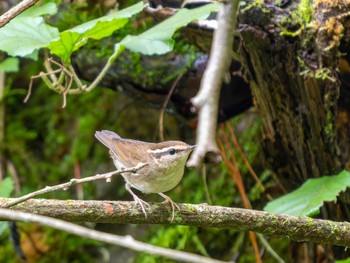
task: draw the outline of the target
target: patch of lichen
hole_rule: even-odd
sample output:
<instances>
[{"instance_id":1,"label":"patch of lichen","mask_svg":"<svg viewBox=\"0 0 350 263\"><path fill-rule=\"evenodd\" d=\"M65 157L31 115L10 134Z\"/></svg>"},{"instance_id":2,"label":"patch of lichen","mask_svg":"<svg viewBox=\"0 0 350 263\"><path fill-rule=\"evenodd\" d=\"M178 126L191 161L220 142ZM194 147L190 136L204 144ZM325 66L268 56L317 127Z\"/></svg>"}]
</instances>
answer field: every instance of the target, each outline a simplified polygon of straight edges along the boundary
<instances>
[{"instance_id":1,"label":"patch of lichen","mask_svg":"<svg viewBox=\"0 0 350 263\"><path fill-rule=\"evenodd\" d=\"M344 32L344 27L341 21L337 19L334 17L330 17L325 21L321 27L319 27L319 31L324 31L328 44L324 49L324 51L327 51L339 46Z\"/></svg>"},{"instance_id":2,"label":"patch of lichen","mask_svg":"<svg viewBox=\"0 0 350 263\"><path fill-rule=\"evenodd\" d=\"M339 46L344 35L344 26L343 24L344 18L350 15L349 8L350 4L350 0L314 0L313 4L317 18L316 27L318 31L318 35L319 45L323 52L327 52Z\"/></svg>"},{"instance_id":3,"label":"patch of lichen","mask_svg":"<svg viewBox=\"0 0 350 263\"><path fill-rule=\"evenodd\" d=\"M348 8L350 4L350 0L314 0L313 3L316 9L317 8L321 8L319 7L326 8L331 8L329 9L340 8L338 9Z\"/></svg>"}]
</instances>

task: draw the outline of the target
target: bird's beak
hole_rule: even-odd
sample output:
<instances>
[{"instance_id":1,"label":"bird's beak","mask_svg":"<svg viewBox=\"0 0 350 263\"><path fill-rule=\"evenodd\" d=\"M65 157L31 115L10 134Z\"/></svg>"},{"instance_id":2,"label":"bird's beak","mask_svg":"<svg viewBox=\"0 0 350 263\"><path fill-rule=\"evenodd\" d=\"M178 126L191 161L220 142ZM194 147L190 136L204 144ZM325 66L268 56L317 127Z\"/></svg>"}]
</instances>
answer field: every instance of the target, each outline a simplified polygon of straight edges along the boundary
<instances>
[{"instance_id":1,"label":"bird's beak","mask_svg":"<svg viewBox=\"0 0 350 263\"><path fill-rule=\"evenodd\" d=\"M188 150L192 150L197 146L195 145L190 145L188 148Z\"/></svg>"}]
</instances>

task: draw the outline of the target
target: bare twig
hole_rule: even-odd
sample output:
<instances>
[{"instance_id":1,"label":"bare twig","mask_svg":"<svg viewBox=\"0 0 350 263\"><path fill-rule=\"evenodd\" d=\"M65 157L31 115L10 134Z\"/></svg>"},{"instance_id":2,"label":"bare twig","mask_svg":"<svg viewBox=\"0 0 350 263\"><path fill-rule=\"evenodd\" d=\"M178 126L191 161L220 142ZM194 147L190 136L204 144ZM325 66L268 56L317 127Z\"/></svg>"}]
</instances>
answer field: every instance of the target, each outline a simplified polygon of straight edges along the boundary
<instances>
[{"instance_id":1,"label":"bare twig","mask_svg":"<svg viewBox=\"0 0 350 263\"><path fill-rule=\"evenodd\" d=\"M183 262L192 262L215 263L222 263L223 261L213 259L190 253L166 248L162 248L138 241L130 236L122 236L114 235L94 230L61 220L33 214L8 210L9 209L0 208L0 218L10 220L30 222L34 222L70 233L78 236L100 241L115 245L121 246L130 249L137 251L144 252L160 256Z\"/></svg>"},{"instance_id":2,"label":"bare twig","mask_svg":"<svg viewBox=\"0 0 350 263\"><path fill-rule=\"evenodd\" d=\"M174 221L170 224L175 225L182 225L202 227L212 227L222 229L234 229L242 231L254 231L272 237L281 237L301 242L304 241L350 247L350 222L336 222L328 220L315 219L303 216L291 216L280 214L274 214L262 211L248 209L214 206L210 206L206 204L197 204L199 205L177 203L181 211L176 211ZM34 212L40 214L75 222L87 222L121 224L169 224L169 219L172 213L168 206L161 203L150 203L150 211L149 215L146 219L138 204L133 201L128 202L122 201L100 201L62 200L32 199L10 208L22 212ZM0 198L0 203L6 203L13 199L4 198Z\"/></svg>"},{"instance_id":3,"label":"bare twig","mask_svg":"<svg viewBox=\"0 0 350 263\"><path fill-rule=\"evenodd\" d=\"M35 4L39 0L24 0L18 4L2 15L0 17L0 28L7 24L8 23L14 18Z\"/></svg>"},{"instance_id":4,"label":"bare twig","mask_svg":"<svg viewBox=\"0 0 350 263\"><path fill-rule=\"evenodd\" d=\"M80 179L72 179L68 182L53 186L48 186L42 189L28 194L18 198L15 198L8 202L1 204L0 203L0 207L8 208L15 205L20 203L37 196L56 191L61 190L66 190L70 188L71 186L82 183L94 181L102 179L106 179L108 183L109 181L110 183L111 176L115 175L116 174L121 174L125 172L135 172L143 167L148 164L139 164L136 166L131 168L120 170L118 170L111 172L103 174L99 174L94 176L82 178Z\"/></svg>"},{"instance_id":5,"label":"bare twig","mask_svg":"<svg viewBox=\"0 0 350 263\"><path fill-rule=\"evenodd\" d=\"M57 73L61 73L62 71L62 69L58 69L47 73L41 72L37 75L33 76L31 76L31 78L27 94L24 100L22 101L25 103L27 103L31 95L33 86L33 83L35 79L40 78L45 82L50 89L53 89L51 84L48 79L47 76L49 76L53 75ZM54 90L56 91L55 88ZM51 85L48 85L49 84Z\"/></svg>"},{"instance_id":6,"label":"bare twig","mask_svg":"<svg viewBox=\"0 0 350 263\"><path fill-rule=\"evenodd\" d=\"M187 164L189 166L193 166L198 167L206 156L213 162L219 162L221 159L218 148L215 141L216 133L218 110L218 106L221 87L225 74L227 74L232 58L231 54L233 46L234 31L236 27L236 18L238 10L238 0L228 0L226 4L221 5L218 16L218 27L214 33L212 46L207 68L206 69L203 76L200 89L198 93L191 101L195 109L199 109L199 113L197 133L197 146L192 154L190 159Z\"/></svg>"},{"instance_id":7,"label":"bare twig","mask_svg":"<svg viewBox=\"0 0 350 263\"><path fill-rule=\"evenodd\" d=\"M6 167L8 174L10 174L11 177L14 183L14 192L16 195L20 193L21 189L21 183L19 177L20 177L15 165L11 159L7 160L6 161Z\"/></svg>"},{"instance_id":8,"label":"bare twig","mask_svg":"<svg viewBox=\"0 0 350 263\"><path fill-rule=\"evenodd\" d=\"M268 252L276 261L276 262L281 263L285 263L285 262L277 253L270 245L268 241L267 241L263 235L259 234L257 236L262 244L263 244Z\"/></svg>"},{"instance_id":9,"label":"bare twig","mask_svg":"<svg viewBox=\"0 0 350 263\"><path fill-rule=\"evenodd\" d=\"M183 76L183 74L180 74L175 80L169 92L168 93L166 98L163 104L160 112L159 121L159 132L160 140L163 141L164 141L163 125L164 117L164 113L167 106L172 95L174 91L177 86L178 83Z\"/></svg>"}]
</instances>

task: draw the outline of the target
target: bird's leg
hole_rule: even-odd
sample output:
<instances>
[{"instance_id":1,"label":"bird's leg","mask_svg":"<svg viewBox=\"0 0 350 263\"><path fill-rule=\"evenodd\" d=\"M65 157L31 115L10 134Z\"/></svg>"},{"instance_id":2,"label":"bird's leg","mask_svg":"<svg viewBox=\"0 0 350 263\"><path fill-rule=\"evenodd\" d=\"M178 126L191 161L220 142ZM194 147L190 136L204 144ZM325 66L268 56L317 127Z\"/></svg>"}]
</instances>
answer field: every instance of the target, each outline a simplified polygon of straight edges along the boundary
<instances>
[{"instance_id":1,"label":"bird's leg","mask_svg":"<svg viewBox=\"0 0 350 263\"><path fill-rule=\"evenodd\" d=\"M172 208L172 218L170 222L173 222L175 214L175 208L180 211L180 207L174 202L172 201L170 197L169 197L163 193L157 193L165 199L164 204L170 203L170 204Z\"/></svg>"},{"instance_id":2,"label":"bird's leg","mask_svg":"<svg viewBox=\"0 0 350 263\"><path fill-rule=\"evenodd\" d=\"M141 199L135 194L133 192L130 187L130 185L131 184L127 183L125 185L126 190L133 196L135 202L139 204L140 205L142 210L145 215L146 219L147 217L147 215L144 205L147 205L149 207L151 206L145 201Z\"/></svg>"}]
</instances>

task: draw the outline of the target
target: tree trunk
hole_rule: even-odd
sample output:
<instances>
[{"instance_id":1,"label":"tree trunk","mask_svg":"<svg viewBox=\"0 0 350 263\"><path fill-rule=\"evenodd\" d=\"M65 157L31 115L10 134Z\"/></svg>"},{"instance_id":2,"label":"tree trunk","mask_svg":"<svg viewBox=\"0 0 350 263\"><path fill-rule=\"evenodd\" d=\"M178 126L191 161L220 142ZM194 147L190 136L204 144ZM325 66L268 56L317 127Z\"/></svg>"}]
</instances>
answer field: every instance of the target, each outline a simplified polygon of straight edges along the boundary
<instances>
[{"instance_id":1,"label":"tree trunk","mask_svg":"<svg viewBox=\"0 0 350 263\"><path fill-rule=\"evenodd\" d=\"M254 95L255 102L264 120L264 141L262 147L266 164L275 172L284 188L289 191L299 186L308 178L336 174L344 168L349 157L349 107L343 102L348 100L346 92L347 87L338 71L340 48L345 42L347 28L339 14L349 11L349 6L342 5L331 2L327 4L316 0L314 6L302 6L303 3L290 3L288 7L284 8L268 5L253 4L241 10L239 28L243 47L240 51L244 62L251 89ZM317 262L321 260L318 252L318 247L302 244L292 250L298 252L292 256L298 262ZM327 210L329 219L340 219L335 214L336 205L329 205ZM349 219L344 213L340 218ZM330 261L332 253L328 250Z\"/></svg>"}]
</instances>

